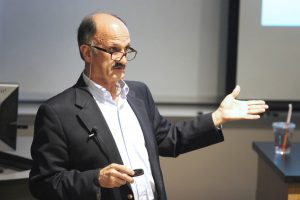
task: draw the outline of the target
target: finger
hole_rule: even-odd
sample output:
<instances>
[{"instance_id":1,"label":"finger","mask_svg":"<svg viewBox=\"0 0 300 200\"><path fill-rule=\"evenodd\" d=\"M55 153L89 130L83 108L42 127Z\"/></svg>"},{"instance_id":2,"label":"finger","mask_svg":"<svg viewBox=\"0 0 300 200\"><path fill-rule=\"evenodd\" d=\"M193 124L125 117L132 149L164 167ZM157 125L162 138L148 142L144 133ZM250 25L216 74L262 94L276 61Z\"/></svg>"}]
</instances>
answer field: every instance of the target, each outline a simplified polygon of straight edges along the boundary
<instances>
[{"instance_id":1,"label":"finger","mask_svg":"<svg viewBox=\"0 0 300 200\"><path fill-rule=\"evenodd\" d=\"M108 179L110 180L107 180L105 185L103 186L105 187L112 188L119 187L126 184L126 181L112 176Z\"/></svg>"},{"instance_id":2,"label":"finger","mask_svg":"<svg viewBox=\"0 0 300 200\"><path fill-rule=\"evenodd\" d=\"M265 112L265 109L249 109L247 113L253 115L257 114L261 114L261 113Z\"/></svg>"},{"instance_id":3,"label":"finger","mask_svg":"<svg viewBox=\"0 0 300 200\"><path fill-rule=\"evenodd\" d=\"M248 115L244 118L250 120L255 120L260 118L260 115Z\"/></svg>"},{"instance_id":4,"label":"finger","mask_svg":"<svg viewBox=\"0 0 300 200\"><path fill-rule=\"evenodd\" d=\"M133 183L133 178L128 176L129 175L123 174L114 169L110 169L105 171L100 171L100 175L99 180L101 182L99 182L102 187L109 187L107 188L117 187L126 184L126 182Z\"/></svg>"},{"instance_id":5,"label":"finger","mask_svg":"<svg viewBox=\"0 0 300 200\"><path fill-rule=\"evenodd\" d=\"M134 181L134 179L130 176L125 173L123 173L119 171L115 170L117 169L112 169L109 171L109 175L124 181L126 182L133 183Z\"/></svg>"},{"instance_id":6,"label":"finger","mask_svg":"<svg viewBox=\"0 0 300 200\"><path fill-rule=\"evenodd\" d=\"M263 105L268 106L265 101L261 100L248 100L247 103L249 105Z\"/></svg>"},{"instance_id":7,"label":"finger","mask_svg":"<svg viewBox=\"0 0 300 200\"><path fill-rule=\"evenodd\" d=\"M233 97L233 98L237 98L238 94L239 96L240 91L240 87L238 84L234 89L231 94Z\"/></svg>"},{"instance_id":8,"label":"finger","mask_svg":"<svg viewBox=\"0 0 300 200\"><path fill-rule=\"evenodd\" d=\"M127 182L131 184L135 181L134 180L133 177L126 175L128 174L123 174L123 179Z\"/></svg>"},{"instance_id":9,"label":"finger","mask_svg":"<svg viewBox=\"0 0 300 200\"><path fill-rule=\"evenodd\" d=\"M116 187L119 187L126 184L126 181L122 179L116 178L114 180L114 184L112 184Z\"/></svg>"},{"instance_id":10,"label":"finger","mask_svg":"<svg viewBox=\"0 0 300 200\"><path fill-rule=\"evenodd\" d=\"M263 105L250 105L252 106L248 106L248 113L251 114L262 113L266 111L267 107Z\"/></svg>"},{"instance_id":11,"label":"finger","mask_svg":"<svg viewBox=\"0 0 300 200\"><path fill-rule=\"evenodd\" d=\"M116 169L118 171L122 173L123 173L127 174L131 176L134 175L134 171L128 168L123 165L118 164L114 163L110 165L110 168Z\"/></svg>"}]
</instances>

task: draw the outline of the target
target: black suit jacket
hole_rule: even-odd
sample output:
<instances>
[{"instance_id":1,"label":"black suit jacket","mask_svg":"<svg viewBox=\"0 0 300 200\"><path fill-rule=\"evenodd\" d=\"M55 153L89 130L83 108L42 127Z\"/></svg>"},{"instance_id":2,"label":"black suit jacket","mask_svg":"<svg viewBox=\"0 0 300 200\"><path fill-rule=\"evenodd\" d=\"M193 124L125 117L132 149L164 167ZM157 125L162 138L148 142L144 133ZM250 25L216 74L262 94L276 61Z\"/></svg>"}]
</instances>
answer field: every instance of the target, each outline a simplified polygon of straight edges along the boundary
<instances>
[{"instance_id":1,"label":"black suit jacket","mask_svg":"<svg viewBox=\"0 0 300 200\"><path fill-rule=\"evenodd\" d=\"M99 168L103 168L111 163L123 164L118 150L112 135L100 110L81 77L75 86L52 98L40 106L36 117L33 144L32 142L31 152L34 163L30 173L30 189L32 194L39 199L68 199L72 200L81 199L89 199L116 200L127 199L128 195L133 193L129 184L123 186L119 188L109 189L99 187L98 178ZM156 187L157 199L162 200L167 200L159 160L159 155L164 156L175 157L180 154L223 141L223 137L222 132L216 129L214 125L210 114L199 116L192 120L181 122L174 124L169 122L163 117L159 113L155 105L151 94L146 85L140 82L126 81L130 89L127 99L137 117L142 129L149 158L151 169ZM89 137L92 133L94 136Z\"/></svg>"}]
</instances>

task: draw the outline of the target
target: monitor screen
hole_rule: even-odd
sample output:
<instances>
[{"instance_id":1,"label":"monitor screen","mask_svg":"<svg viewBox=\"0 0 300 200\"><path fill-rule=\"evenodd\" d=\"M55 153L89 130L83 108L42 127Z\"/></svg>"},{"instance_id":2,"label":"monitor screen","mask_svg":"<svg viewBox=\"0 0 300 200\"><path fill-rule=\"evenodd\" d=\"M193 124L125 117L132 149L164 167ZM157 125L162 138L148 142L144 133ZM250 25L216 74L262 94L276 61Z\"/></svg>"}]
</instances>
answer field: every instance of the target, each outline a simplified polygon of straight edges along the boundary
<instances>
[{"instance_id":1,"label":"monitor screen","mask_svg":"<svg viewBox=\"0 0 300 200\"><path fill-rule=\"evenodd\" d=\"M18 84L8 84L0 83L0 140L11 148L16 149L16 140L17 128L18 106Z\"/></svg>"}]
</instances>

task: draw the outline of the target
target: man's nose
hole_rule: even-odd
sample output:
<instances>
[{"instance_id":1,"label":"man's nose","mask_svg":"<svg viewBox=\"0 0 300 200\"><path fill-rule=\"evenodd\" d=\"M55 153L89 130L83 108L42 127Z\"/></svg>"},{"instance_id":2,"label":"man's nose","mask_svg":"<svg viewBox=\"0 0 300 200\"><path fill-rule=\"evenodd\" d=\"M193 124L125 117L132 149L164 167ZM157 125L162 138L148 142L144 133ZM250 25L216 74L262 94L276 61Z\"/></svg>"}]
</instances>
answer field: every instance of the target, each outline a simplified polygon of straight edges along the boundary
<instances>
[{"instance_id":1,"label":"man's nose","mask_svg":"<svg viewBox=\"0 0 300 200\"><path fill-rule=\"evenodd\" d=\"M120 63L124 65L126 65L128 61L126 57L126 55L124 55L119 62Z\"/></svg>"}]
</instances>

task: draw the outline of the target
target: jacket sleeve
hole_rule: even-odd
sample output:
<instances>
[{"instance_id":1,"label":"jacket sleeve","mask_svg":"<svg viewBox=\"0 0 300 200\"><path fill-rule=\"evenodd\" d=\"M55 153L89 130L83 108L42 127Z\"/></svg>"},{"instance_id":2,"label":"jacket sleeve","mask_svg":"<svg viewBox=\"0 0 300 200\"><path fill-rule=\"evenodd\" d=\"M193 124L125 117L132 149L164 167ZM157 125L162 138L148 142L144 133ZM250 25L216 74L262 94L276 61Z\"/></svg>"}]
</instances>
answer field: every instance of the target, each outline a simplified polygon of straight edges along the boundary
<instances>
[{"instance_id":1,"label":"jacket sleeve","mask_svg":"<svg viewBox=\"0 0 300 200\"><path fill-rule=\"evenodd\" d=\"M65 135L59 118L49 104L43 104L38 111L36 118L33 142L31 148L31 153L33 161L33 166L31 172L30 171L29 184L30 190L34 197L45 200L62 199L70 199L74 200L79 199L99 199L100 189L97 178L99 169L95 169L86 171L80 171L69 168L68 145L68 140Z\"/></svg>"},{"instance_id":2,"label":"jacket sleeve","mask_svg":"<svg viewBox=\"0 0 300 200\"><path fill-rule=\"evenodd\" d=\"M211 113L206 114L197 116L190 120L180 121L176 123L172 123L168 121L165 117L161 116L155 104L149 89L145 86L145 91L144 93L147 98L148 112L149 117L152 121L154 133L158 146L159 154L162 156L172 157L176 157L181 154L184 153L201 148L223 141L224 139L222 131L216 128L213 122Z\"/></svg>"}]
</instances>

